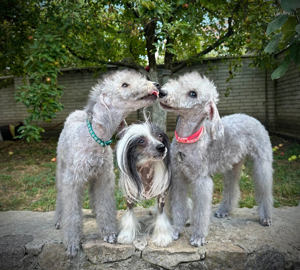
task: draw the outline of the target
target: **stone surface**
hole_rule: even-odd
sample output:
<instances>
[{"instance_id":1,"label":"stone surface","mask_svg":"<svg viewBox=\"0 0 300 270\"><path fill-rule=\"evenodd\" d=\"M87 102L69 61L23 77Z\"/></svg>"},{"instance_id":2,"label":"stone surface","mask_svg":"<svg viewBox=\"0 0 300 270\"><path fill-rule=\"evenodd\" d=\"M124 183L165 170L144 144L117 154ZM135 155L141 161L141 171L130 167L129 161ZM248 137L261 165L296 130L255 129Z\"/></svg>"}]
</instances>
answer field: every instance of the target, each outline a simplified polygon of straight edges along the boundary
<instances>
[{"instance_id":1,"label":"stone surface","mask_svg":"<svg viewBox=\"0 0 300 270\"><path fill-rule=\"evenodd\" d=\"M285 207L274 209L273 225L269 227L264 227L259 224L256 208L250 209L244 208L235 210L229 217L222 219L215 218L212 213L210 231L206 245L198 248L192 247L189 243L192 227L188 227L180 236L179 240L174 242L166 248L159 248L153 245L150 237L145 234L146 229L153 221L154 216L149 214L149 209L137 208L135 210L142 226L142 233L133 245L108 244L102 241L97 235L97 230L95 218L89 210L84 210L84 235L82 243L82 248L77 257L71 259L66 256L65 249L63 242L62 231L54 229L52 220L54 213L50 212L43 213L22 211L0 212L0 269L81 269L95 270L106 269L151 269L155 270L162 269L245 269L249 270L282 269L300 269L300 206L296 207ZM118 216L122 215L125 211L119 211Z\"/></svg>"}]
</instances>

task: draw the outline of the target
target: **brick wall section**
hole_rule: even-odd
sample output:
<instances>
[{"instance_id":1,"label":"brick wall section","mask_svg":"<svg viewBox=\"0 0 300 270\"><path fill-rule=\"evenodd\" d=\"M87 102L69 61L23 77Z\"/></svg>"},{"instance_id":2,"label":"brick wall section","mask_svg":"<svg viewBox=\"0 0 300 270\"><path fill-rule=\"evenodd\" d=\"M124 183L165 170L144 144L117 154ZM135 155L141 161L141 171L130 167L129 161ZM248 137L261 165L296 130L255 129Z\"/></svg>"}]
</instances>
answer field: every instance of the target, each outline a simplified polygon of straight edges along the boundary
<instances>
[{"instance_id":1,"label":"brick wall section","mask_svg":"<svg viewBox=\"0 0 300 270\"><path fill-rule=\"evenodd\" d=\"M94 72L90 70L86 70L82 70L66 71L61 75L58 76L58 84L65 86L64 92L62 96L61 101L64 106L64 110L60 112L57 112L57 117L50 123L41 123L41 125L47 132L48 137L59 133L63 126L63 124L59 125L57 124L63 123L68 115L75 110L82 110L87 102L88 95L92 87L96 84L102 73L95 76ZM27 118L27 108L21 103L17 103L13 95L17 92L16 87L22 84L22 79L18 77L14 77L14 84L10 85L7 87L0 89L0 126L17 123L17 122L22 121ZM133 112L127 119L129 124L136 120L137 116L137 112Z\"/></svg>"},{"instance_id":2,"label":"brick wall section","mask_svg":"<svg viewBox=\"0 0 300 270\"><path fill-rule=\"evenodd\" d=\"M284 133L295 134L299 136L300 132L300 69L295 66L294 62L290 66L287 72L280 79L276 80L276 93L275 91L276 98L275 103L276 101L276 131ZM278 56L281 61L284 56L284 52Z\"/></svg>"},{"instance_id":3,"label":"brick wall section","mask_svg":"<svg viewBox=\"0 0 300 270\"><path fill-rule=\"evenodd\" d=\"M220 115L223 116L235 113L245 113L254 117L261 121L269 130L273 131L277 130L296 133L300 131L300 75L299 70L292 66L284 76L275 82L271 80L270 73L248 66L251 62L251 58L244 57L242 63L242 68L235 78L226 83L229 73L228 66L231 60L212 59L204 61L203 63L186 67L178 72L175 76L191 71L196 70L213 80L219 93L220 99L218 107ZM101 73L96 76L93 71L86 69L77 70L65 71L59 76L58 80L59 84L65 86L64 93L61 100L64 105L64 110L57 113L57 118L51 123L44 123L40 124L47 130L48 135L59 133L63 125L60 125L53 129L50 128L65 121L66 117L75 110L82 109L86 104L88 94L92 86L96 84ZM5 125L22 121L27 117L27 110L23 104L16 104L14 97L16 87L22 83L21 78L14 78L14 84L8 86L4 88L0 89L0 125ZM174 132L176 121L177 116L168 112L167 119L167 131ZM130 124L138 119L142 119L142 112L134 112L127 118L127 122ZM228 87L233 87L229 97L225 97L225 92ZM213 72L208 68L212 65L218 67ZM159 80L162 81L162 70L159 69Z\"/></svg>"},{"instance_id":4,"label":"brick wall section","mask_svg":"<svg viewBox=\"0 0 300 270\"><path fill-rule=\"evenodd\" d=\"M275 131L276 130L275 121L275 112L276 98L276 94L275 81L272 81L271 76L271 72L268 72L264 75L266 75L266 82L265 80L266 86L266 100L267 98L266 113L267 119L266 128L271 131Z\"/></svg>"},{"instance_id":5,"label":"brick wall section","mask_svg":"<svg viewBox=\"0 0 300 270\"><path fill-rule=\"evenodd\" d=\"M14 80L12 84L0 89L0 124L1 126L9 124L13 124L22 121L27 115L27 110L25 106L21 103L16 103L15 96L14 96L17 91L16 87L23 84L21 78L14 78Z\"/></svg>"}]
</instances>

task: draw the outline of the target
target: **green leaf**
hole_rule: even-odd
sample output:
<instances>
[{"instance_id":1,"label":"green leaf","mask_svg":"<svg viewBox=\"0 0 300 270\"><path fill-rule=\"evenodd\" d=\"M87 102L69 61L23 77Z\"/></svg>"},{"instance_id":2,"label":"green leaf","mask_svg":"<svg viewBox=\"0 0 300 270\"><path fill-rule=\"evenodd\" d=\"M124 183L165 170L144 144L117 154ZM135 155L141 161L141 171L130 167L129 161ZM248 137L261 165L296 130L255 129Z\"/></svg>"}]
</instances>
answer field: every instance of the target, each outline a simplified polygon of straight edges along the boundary
<instances>
[{"instance_id":1,"label":"green leaf","mask_svg":"<svg viewBox=\"0 0 300 270\"><path fill-rule=\"evenodd\" d=\"M281 33L282 31L283 35L282 39L285 43L286 46L288 41L289 42L290 39L295 36L295 33L293 29L295 29L296 25L297 25L297 21L296 17L292 16L290 16L286 22L281 28Z\"/></svg>"},{"instance_id":2,"label":"green leaf","mask_svg":"<svg viewBox=\"0 0 300 270\"><path fill-rule=\"evenodd\" d=\"M31 60L29 59L25 61L23 66L26 67L29 63Z\"/></svg>"},{"instance_id":3,"label":"green leaf","mask_svg":"<svg viewBox=\"0 0 300 270\"><path fill-rule=\"evenodd\" d=\"M279 40L282 35L282 33L281 33L274 35L266 47L264 51L267 53L271 53L275 51L277 46L279 42Z\"/></svg>"},{"instance_id":4,"label":"green leaf","mask_svg":"<svg viewBox=\"0 0 300 270\"><path fill-rule=\"evenodd\" d=\"M299 24L295 27L295 31L300 34L300 24Z\"/></svg>"},{"instance_id":5,"label":"green leaf","mask_svg":"<svg viewBox=\"0 0 300 270\"><path fill-rule=\"evenodd\" d=\"M298 67L299 64L300 66L300 44L295 42L295 43L292 44L289 49L290 53L290 55L292 59Z\"/></svg>"},{"instance_id":6,"label":"green leaf","mask_svg":"<svg viewBox=\"0 0 300 270\"><path fill-rule=\"evenodd\" d=\"M290 54L286 55L284 59L278 67L272 74L271 76L272 80L281 78L284 75L288 68L290 64L290 55L288 55Z\"/></svg>"},{"instance_id":7,"label":"green leaf","mask_svg":"<svg viewBox=\"0 0 300 270\"><path fill-rule=\"evenodd\" d=\"M287 12L292 13L295 9L300 7L300 1L298 0L281 0L281 5L282 9L286 11Z\"/></svg>"},{"instance_id":8,"label":"green leaf","mask_svg":"<svg viewBox=\"0 0 300 270\"><path fill-rule=\"evenodd\" d=\"M175 54L175 50L172 48L167 48L166 50L171 53L174 54Z\"/></svg>"},{"instance_id":9,"label":"green leaf","mask_svg":"<svg viewBox=\"0 0 300 270\"><path fill-rule=\"evenodd\" d=\"M282 14L278 16L275 20L268 24L267 30L266 33L268 35L279 29L286 21L288 18L288 14Z\"/></svg>"},{"instance_id":10,"label":"green leaf","mask_svg":"<svg viewBox=\"0 0 300 270\"><path fill-rule=\"evenodd\" d=\"M178 6L184 4L186 2L184 0L180 0L176 2L178 3L177 4Z\"/></svg>"}]
</instances>

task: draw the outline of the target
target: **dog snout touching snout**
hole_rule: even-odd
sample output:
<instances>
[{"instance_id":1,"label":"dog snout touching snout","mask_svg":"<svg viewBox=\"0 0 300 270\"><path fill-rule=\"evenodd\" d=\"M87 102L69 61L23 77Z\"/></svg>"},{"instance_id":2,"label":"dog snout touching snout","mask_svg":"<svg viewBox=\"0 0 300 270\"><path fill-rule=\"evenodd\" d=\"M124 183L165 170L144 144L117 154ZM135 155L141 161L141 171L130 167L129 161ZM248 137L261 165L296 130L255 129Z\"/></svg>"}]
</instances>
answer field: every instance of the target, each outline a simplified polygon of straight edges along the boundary
<instances>
[{"instance_id":1,"label":"dog snout touching snout","mask_svg":"<svg viewBox=\"0 0 300 270\"><path fill-rule=\"evenodd\" d=\"M164 90L160 89L159 90L159 98L163 98L163 97L167 96L168 92Z\"/></svg>"},{"instance_id":2,"label":"dog snout touching snout","mask_svg":"<svg viewBox=\"0 0 300 270\"><path fill-rule=\"evenodd\" d=\"M163 153L165 150L165 145L163 144L159 144L156 148L158 152Z\"/></svg>"}]
</instances>

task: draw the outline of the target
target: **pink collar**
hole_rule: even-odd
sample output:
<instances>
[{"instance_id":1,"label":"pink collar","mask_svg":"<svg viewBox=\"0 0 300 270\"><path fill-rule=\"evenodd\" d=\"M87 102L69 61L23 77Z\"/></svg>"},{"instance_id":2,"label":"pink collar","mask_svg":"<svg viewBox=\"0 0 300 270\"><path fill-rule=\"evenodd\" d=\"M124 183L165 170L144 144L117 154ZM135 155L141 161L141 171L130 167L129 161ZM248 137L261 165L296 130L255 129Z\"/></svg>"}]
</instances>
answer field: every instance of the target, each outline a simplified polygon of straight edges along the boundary
<instances>
[{"instance_id":1,"label":"pink collar","mask_svg":"<svg viewBox=\"0 0 300 270\"><path fill-rule=\"evenodd\" d=\"M177 134L176 129L175 132L175 137L177 142L180 143L187 143L185 144L193 143L197 142L201 136L203 132L203 125L197 132L193 134L188 137L184 138L179 137Z\"/></svg>"}]
</instances>

